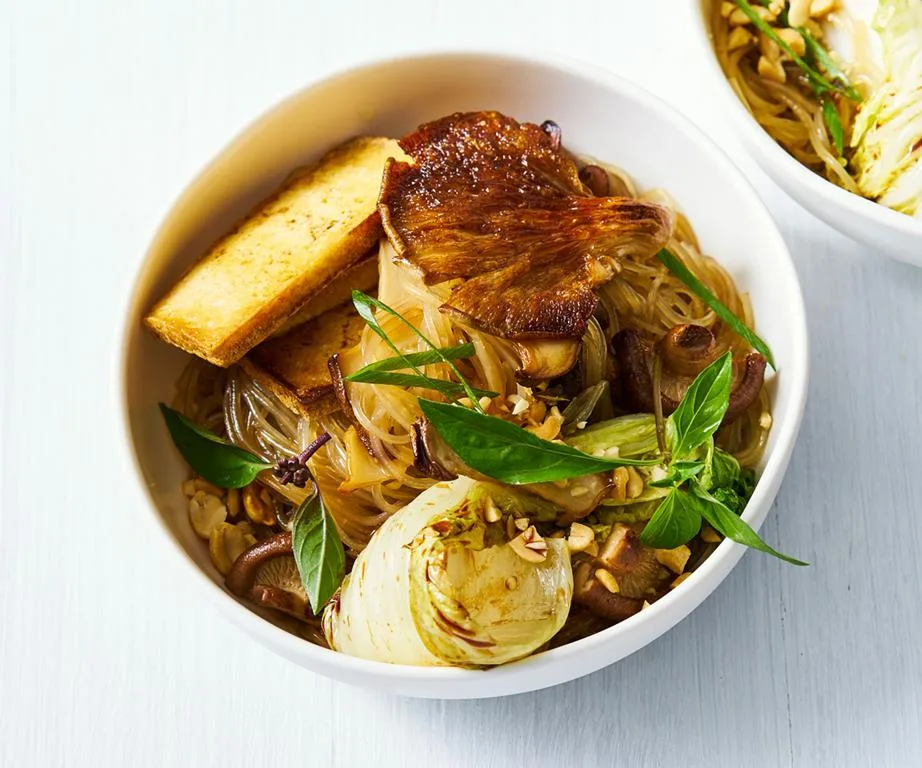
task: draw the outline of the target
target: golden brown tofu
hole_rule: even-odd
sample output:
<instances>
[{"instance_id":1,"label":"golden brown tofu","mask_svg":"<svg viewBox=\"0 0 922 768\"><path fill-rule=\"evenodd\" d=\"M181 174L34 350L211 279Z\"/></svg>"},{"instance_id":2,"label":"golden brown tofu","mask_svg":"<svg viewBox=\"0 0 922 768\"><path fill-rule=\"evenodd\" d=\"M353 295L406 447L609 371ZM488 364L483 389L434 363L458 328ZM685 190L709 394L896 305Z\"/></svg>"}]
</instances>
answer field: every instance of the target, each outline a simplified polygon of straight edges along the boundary
<instances>
[{"instance_id":1,"label":"golden brown tofu","mask_svg":"<svg viewBox=\"0 0 922 768\"><path fill-rule=\"evenodd\" d=\"M282 335L264 342L250 352L240 363L245 371L257 381L271 391L291 409L309 416L321 415L339 407L334 394L327 363L331 356L357 344L365 324L350 303L346 303Z\"/></svg>"},{"instance_id":2,"label":"golden brown tofu","mask_svg":"<svg viewBox=\"0 0 922 768\"><path fill-rule=\"evenodd\" d=\"M289 319L275 334L280 335L317 317L334 308L351 301L351 295L354 288L366 292L372 291L376 288L378 280L378 249L376 245L369 256L331 279L315 296L311 297L298 313Z\"/></svg>"},{"instance_id":3,"label":"golden brown tofu","mask_svg":"<svg viewBox=\"0 0 922 768\"><path fill-rule=\"evenodd\" d=\"M383 233L376 205L385 161L390 157L405 158L395 140L363 136L338 147L312 165L294 172L278 193L220 241L158 302L146 319L147 325L166 341L223 368L242 359L248 351L280 329L335 277L361 261Z\"/></svg>"}]
</instances>

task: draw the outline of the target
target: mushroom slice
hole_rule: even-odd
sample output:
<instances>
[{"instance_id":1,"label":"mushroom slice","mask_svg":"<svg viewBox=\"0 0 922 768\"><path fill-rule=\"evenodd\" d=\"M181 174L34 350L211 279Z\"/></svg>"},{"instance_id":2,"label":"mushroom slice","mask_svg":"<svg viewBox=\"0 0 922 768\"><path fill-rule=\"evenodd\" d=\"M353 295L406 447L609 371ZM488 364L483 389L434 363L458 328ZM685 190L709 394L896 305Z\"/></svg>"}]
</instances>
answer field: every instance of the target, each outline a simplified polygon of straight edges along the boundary
<instances>
[{"instance_id":1,"label":"mushroom slice","mask_svg":"<svg viewBox=\"0 0 922 768\"><path fill-rule=\"evenodd\" d=\"M617 580L622 595L640 600L655 596L663 590L665 581L670 578L670 573L657 559L657 551L642 544L636 531L627 525L619 523L614 525L600 552L597 559Z\"/></svg>"},{"instance_id":2,"label":"mushroom slice","mask_svg":"<svg viewBox=\"0 0 922 768\"><path fill-rule=\"evenodd\" d=\"M574 575L574 588L573 601L584 606L595 615L613 622L619 622L639 612L643 606L643 600L626 596L620 592L611 592L595 575L595 570L590 562L582 562L576 569Z\"/></svg>"},{"instance_id":3,"label":"mushroom slice","mask_svg":"<svg viewBox=\"0 0 922 768\"><path fill-rule=\"evenodd\" d=\"M281 611L297 618L303 619L311 615L308 599L295 561L293 556L281 556L271 558L256 571L255 584L250 588L248 596L252 601L265 607Z\"/></svg>"},{"instance_id":4,"label":"mushroom slice","mask_svg":"<svg viewBox=\"0 0 922 768\"><path fill-rule=\"evenodd\" d=\"M659 348L665 366L675 373L694 377L705 367L716 359L720 353L716 340L710 329L695 324L681 324L673 327L659 342Z\"/></svg>"},{"instance_id":5,"label":"mushroom slice","mask_svg":"<svg viewBox=\"0 0 922 768\"><path fill-rule=\"evenodd\" d=\"M570 371L578 360L580 348L580 341L572 339L546 339L537 341L515 342L514 347L521 361L521 365L516 375L521 379L544 381L562 376Z\"/></svg>"},{"instance_id":6,"label":"mushroom slice","mask_svg":"<svg viewBox=\"0 0 922 768\"><path fill-rule=\"evenodd\" d=\"M757 400L763 384L766 361L762 355L757 353L750 353L745 360L743 368L743 375L731 393L727 411L724 417L724 423L730 423L741 415Z\"/></svg>"},{"instance_id":7,"label":"mushroom slice","mask_svg":"<svg viewBox=\"0 0 922 768\"><path fill-rule=\"evenodd\" d=\"M649 259L667 242L674 216L663 206L623 197L593 197L579 178L575 163L539 125L517 122L497 112L457 113L421 126L398 143L416 163L387 161L378 205L384 228L399 257L417 268L428 285L461 278L465 281L451 293L442 310L479 329L510 340L565 338L580 339L598 302L593 289L611 279L626 255Z\"/></svg>"},{"instance_id":8,"label":"mushroom slice","mask_svg":"<svg viewBox=\"0 0 922 768\"><path fill-rule=\"evenodd\" d=\"M302 620L312 617L307 597L293 555L291 534L286 532L271 537L251 547L237 557L226 576L226 586L234 595L248 599L264 607L278 610Z\"/></svg>"},{"instance_id":9,"label":"mushroom slice","mask_svg":"<svg viewBox=\"0 0 922 768\"><path fill-rule=\"evenodd\" d=\"M679 325L670 330L655 349L636 329L624 329L614 336L612 345L618 365L621 394L629 407L648 414L654 411L652 368L654 355L659 352L662 357L660 396L663 414L674 412L695 376L718 356L719 349L711 331L701 326ZM766 361L762 355L754 352L747 355L741 367L735 363L734 382L727 410L721 423L727 424L739 417L757 400L763 384Z\"/></svg>"},{"instance_id":10,"label":"mushroom slice","mask_svg":"<svg viewBox=\"0 0 922 768\"><path fill-rule=\"evenodd\" d=\"M411 445L414 456L414 467L421 476L437 480L451 480L457 478L457 473L442 464L434 454L435 448L433 444L434 438L433 431L427 419L420 418L411 426ZM446 457L446 463L454 463L450 457Z\"/></svg>"}]
</instances>

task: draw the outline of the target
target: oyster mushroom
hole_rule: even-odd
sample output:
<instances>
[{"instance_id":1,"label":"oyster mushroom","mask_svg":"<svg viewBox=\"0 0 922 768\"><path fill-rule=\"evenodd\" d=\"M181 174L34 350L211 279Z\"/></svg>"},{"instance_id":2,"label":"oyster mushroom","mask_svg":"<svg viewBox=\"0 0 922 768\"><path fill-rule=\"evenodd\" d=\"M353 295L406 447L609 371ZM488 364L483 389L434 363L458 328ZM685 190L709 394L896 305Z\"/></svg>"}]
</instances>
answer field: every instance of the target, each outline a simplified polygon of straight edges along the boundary
<instances>
[{"instance_id":1,"label":"oyster mushroom","mask_svg":"<svg viewBox=\"0 0 922 768\"><path fill-rule=\"evenodd\" d=\"M636 329L623 329L611 341L618 367L618 380L622 396L628 406L635 410L648 413L654 412L654 391L652 369L654 355L660 354L662 361L660 392L663 413L668 415L674 411L697 374L718 357L719 351L716 340L709 329L694 325L679 325L670 330L659 343L655 350ZM741 366L735 365L734 383L722 424L730 423L743 414L757 399L763 383L766 361L762 355L754 352L748 354Z\"/></svg>"},{"instance_id":2,"label":"oyster mushroom","mask_svg":"<svg viewBox=\"0 0 922 768\"><path fill-rule=\"evenodd\" d=\"M559 147L558 133L529 123L519 123L497 112L458 113L424 125L399 141L414 163L387 161L378 205L384 229L399 258L416 268L428 285L462 278L441 308L462 322L511 341L581 338L598 302L594 289L613 278L624 255L651 259L669 237L674 217L664 206L625 197L593 197L579 178L575 162Z\"/></svg>"},{"instance_id":3,"label":"oyster mushroom","mask_svg":"<svg viewBox=\"0 0 922 768\"><path fill-rule=\"evenodd\" d=\"M270 537L247 550L236 559L226 577L226 586L235 595L249 600L261 606L280 611L305 621L313 616L292 552L292 535L286 532Z\"/></svg>"}]
</instances>

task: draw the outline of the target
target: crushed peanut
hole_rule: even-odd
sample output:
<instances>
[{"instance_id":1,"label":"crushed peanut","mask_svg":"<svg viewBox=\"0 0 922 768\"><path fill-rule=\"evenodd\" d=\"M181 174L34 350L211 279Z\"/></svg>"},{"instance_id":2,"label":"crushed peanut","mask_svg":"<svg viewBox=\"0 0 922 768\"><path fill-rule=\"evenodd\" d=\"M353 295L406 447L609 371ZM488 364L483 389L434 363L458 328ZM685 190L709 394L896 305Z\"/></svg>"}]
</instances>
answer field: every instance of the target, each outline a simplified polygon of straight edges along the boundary
<instances>
[{"instance_id":1,"label":"crushed peanut","mask_svg":"<svg viewBox=\"0 0 922 768\"><path fill-rule=\"evenodd\" d=\"M237 527L228 523L220 523L212 532L209 538L209 552L213 563L222 575L227 575L236 559L245 551L256 543L255 537L242 531Z\"/></svg>"},{"instance_id":2,"label":"crushed peanut","mask_svg":"<svg viewBox=\"0 0 922 768\"><path fill-rule=\"evenodd\" d=\"M733 28L729 35L727 40L728 50L732 51L746 46L753 42L754 36L745 28L740 26Z\"/></svg>"},{"instance_id":3,"label":"crushed peanut","mask_svg":"<svg viewBox=\"0 0 922 768\"><path fill-rule=\"evenodd\" d=\"M228 489L225 501L228 512L228 518L233 519L237 518L240 514L241 510L241 498L239 489L233 488L232 489Z\"/></svg>"},{"instance_id":4,"label":"crushed peanut","mask_svg":"<svg viewBox=\"0 0 922 768\"><path fill-rule=\"evenodd\" d=\"M780 60L773 62L763 55L758 58L757 69L759 75L764 78L779 83L784 83L786 80L786 74Z\"/></svg>"},{"instance_id":5,"label":"crushed peanut","mask_svg":"<svg viewBox=\"0 0 922 768\"><path fill-rule=\"evenodd\" d=\"M227 515L227 509L219 497L200 490L195 492L193 496L188 503L188 512L191 524L196 534L203 539L209 539L215 527L225 522Z\"/></svg>"},{"instance_id":6,"label":"crushed peanut","mask_svg":"<svg viewBox=\"0 0 922 768\"><path fill-rule=\"evenodd\" d=\"M723 538L712 528L708 526L704 526L701 531L700 536L702 540L707 543L719 543Z\"/></svg>"},{"instance_id":7,"label":"crushed peanut","mask_svg":"<svg viewBox=\"0 0 922 768\"><path fill-rule=\"evenodd\" d=\"M530 526L530 522L528 518L524 517L516 518L515 517L514 522L515 528L520 531L525 531Z\"/></svg>"},{"instance_id":8,"label":"crushed peanut","mask_svg":"<svg viewBox=\"0 0 922 768\"><path fill-rule=\"evenodd\" d=\"M518 585L518 581L517 577L513 575L506 578L505 583L506 588L510 591L516 589Z\"/></svg>"},{"instance_id":9,"label":"crushed peanut","mask_svg":"<svg viewBox=\"0 0 922 768\"><path fill-rule=\"evenodd\" d=\"M524 531L510 540L508 544L518 556L529 562L536 563L542 562L546 559L547 553L547 544L534 527L532 525Z\"/></svg>"},{"instance_id":10,"label":"crushed peanut","mask_svg":"<svg viewBox=\"0 0 922 768\"><path fill-rule=\"evenodd\" d=\"M242 494L243 506L250 520L257 524L272 525L276 522L272 500L267 490L256 483L252 483L243 489Z\"/></svg>"},{"instance_id":11,"label":"crushed peanut","mask_svg":"<svg viewBox=\"0 0 922 768\"><path fill-rule=\"evenodd\" d=\"M617 580L609 571L602 569L597 569L594 575L598 580L610 593L615 594L620 593L620 586Z\"/></svg>"},{"instance_id":12,"label":"crushed peanut","mask_svg":"<svg viewBox=\"0 0 922 768\"><path fill-rule=\"evenodd\" d=\"M683 572L691 554L690 548L684 544L672 549L659 549L655 550L655 555L658 562L670 570L674 573L679 574Z\"/></svg>"},{"instance_id":13,"label":"crushed peanut","mask_svg":"<svg viewBox=\"0 0 922 768\"><path fill-rule=\"evenodd\" d=\"M503 514L492 498L487 497L484 510L484 518L486 522L491 523L499 522Z\"/></svg>"},{"instance_id":14,"label":"crushed peanut","mask_svg":"<svg viewBox=\"0 0 922 768\"><path fill-rule=\"evenodd\" d=\"M777 34L793 51L797 55L803 57L806 53L806 44L802 35L796 30L788 28L777 29Z\"/></svg>"},{"instance_id":15,"label":"crushed peanut","mask_svg":"<svg viewBox=\"0 0 922 768\"><path fill-rule=\"evenodd\" d=\"M810 4L810 15L814 18L820 18L826 16L836 8L836 0L813 0Z\"/></svg>"},{"instance_id":16,"label":"crushed peanut","mask_svg":"<svg viewBox=\"0 0 922 768\"><path fill-rule=\"evenodd\" d=\"M591 544L595 544L595 535L593 531L590 527L578 522L571 523L569 536L567 540L568 549L572 552L582 552L587 550Z\"/></svg>"}]
</instances>

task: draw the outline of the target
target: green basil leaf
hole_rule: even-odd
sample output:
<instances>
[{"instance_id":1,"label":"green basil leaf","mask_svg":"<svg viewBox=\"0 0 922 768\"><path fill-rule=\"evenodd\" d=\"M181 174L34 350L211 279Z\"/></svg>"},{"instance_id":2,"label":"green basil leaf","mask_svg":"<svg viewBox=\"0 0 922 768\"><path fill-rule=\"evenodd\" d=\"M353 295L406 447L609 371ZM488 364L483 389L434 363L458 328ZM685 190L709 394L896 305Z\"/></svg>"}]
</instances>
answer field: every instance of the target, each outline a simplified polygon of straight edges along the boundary
<instances>
[{"instance_id":1,"label":"green basil leaf","mask_svg":"<svg viewBox=\"0 0 922 768\"><path fill-rule=\"evenodd\" d=\"M764 357L772 368L776 369L774 358L767 344L741 321L673 254L667 249L661 249L657 255L658 259L687 287L710 307L720 319Z\"/></svg>"},{"instance_id":2,"label":"green basil leaf","mask_svg":"<svg viewBox=\"0 0 922 768\"><path fill-rule=\"evenodd\" d=\"M387 358L370 364L344 378L349 381L356 382L367 382L363 377L383 371L397 371L424 365L439 363L445 357L451 360L467 358L475 355L475 346L471 343L466 343L457 346L444 348L437 350L430 350Z\"/></svg>"},{"instance_id":3,"label":"green basil leaf","mask_svg":"<svg viewBox=\"0 0 922 768\"><path fill-rule=\"evenodd\" d=\"M827 74L841 85L841 90L847 98L855 102L860 102L862 99L860 94L850 82L848 76L835 60L807 29L800 27L795 28L803 38L809 56L818 63Z\"/></svg>"},{"instance_id":4,"label":"green basil leaf","mask_svg":"<svg viewBox=\"0 0 922 768\"><path fill-rule=\"evenodd\" d=\"M292 542L293 554L313 613L318 616L322 608L335 592L342 580L345 568L345 552L337 530L318 493L304 501L296 512L292 522Z\"/></svg>"},{"instance_id":5,"label":"green basil leaf","mask_svg":"<svg viewBox=\"0 0 922 768\"><path fill-rule=\"evenodd\" d=\"M844 150L844 128L841 122L838 110L834 102L831 99L825 98L822 101L822 115L839 156L842 157Z\"/></svg>"},{"instance_id":6,"label":"green basil leaf","mask_svg":"<svg viewBox=\"0 0 922 768\"><path fill-rule=\"evenodd\" d=\"M692 492L701 501L700 514L713 528L727 538L738 543L774 556L791 564L802 566L808 566L806 562L783 554L777 551L764 542L750 526L720 501L700 487L697 483L692 483Z\"/></svg>"},{"instance_id":7,"label":"green basil leaf","mask_svg":"<svg viewBox=\"0 0 922 768\"><path fill-rule=\"evenodd\" d=\"M478 401L478 397L474 391L451 360L417 328L405 318L386 304L358 290L353 290L352 295L353 304L361 317L366 323L395 353L407 366L420 376L425 376L418 366L409 360L409 356L401 352L381 327L374 315L373 308L378 309L398 319L406 326L436 354L441 362L447 365L458 380L468 397L472 401L473 407L482 413L483 410Z\"/></svg>"},{"instance_id":8,"label":"green basil leaf","mask_svg":"<svg viewBox=\"0 0 922 768\"><path fill-rule=\"evenodd\" d=\"M648 485L652 487L662 487L666 488L680 485L700 473L705 467L705 462L695 460L673 461L669 467L669 472L666 477L657 481L649 482Z\"/></svg>"},{"instance_id":9,"label":"green basil leaf","mask_svg":"<svg viewBox=\"0 0 922 768\"><path fill-rule=\"evenodd\" d=\"M674 487L659 505L640 535L641 541L648 546L660 549L672 549L686 543L696 536L700 529L702 520L697 500L687 492Z\"/></svg>"},{"instance_id":10,"label":"green basil leaf","mask_svg":"<svg viewBox=\"0 0 922 768\"><path fill-rule=\"evenodd\" d=\"M480 413L456 404L448 404L420 399L419 404L423 413L449 447L471 468L493 479L514 485L557 481L611 470L620 466L646 466L659 463L659 459L604 459L585 454L567 445L544 440L516 425L499 418Z\"/></svg>"},{"instance_id":11,"label":"green basil leaf","mask_svg":"<svg viewBox=\"0 0 922 768\"><path fill-rule=\"evenodd\" d=\"M726 352L702 371L688 388L678 407L668 418L666 424L666 431L672 455L678 460L686 457L711 438L718 428L728 407L732 374L732 357L730 352Z\"/></svg>"},{"instance_id":12,"label":"green basil leaf","mask_svg":"<svg viewBox=\"0 0 922 768\"><path fill-rule=\"evenodd\" d=\"M350 382L379 384L406 387L417 387L437 391L450 398L465 396L467 392L463 386L456 382L432 378L428 376L405 373L382 371L376 372L367 372L357 379L346 377ZM498 393L480 389L472 388L473 393L478 397L496 397Z\"/></svg>"},{"instance_id":13,"label":"green basil leaf","mask_svg":"<svg viewBox=\"0 0 922 768\"><path fill-rule=\"evenodd\" d=\"M261 458L223 440L214 434L200 427L180 413L160 402L159 406L172 439L178 450L195 473L212 484L222 488L241 488L251 483L262 471L274 466Z\"/></svg>"}]
</instances>

